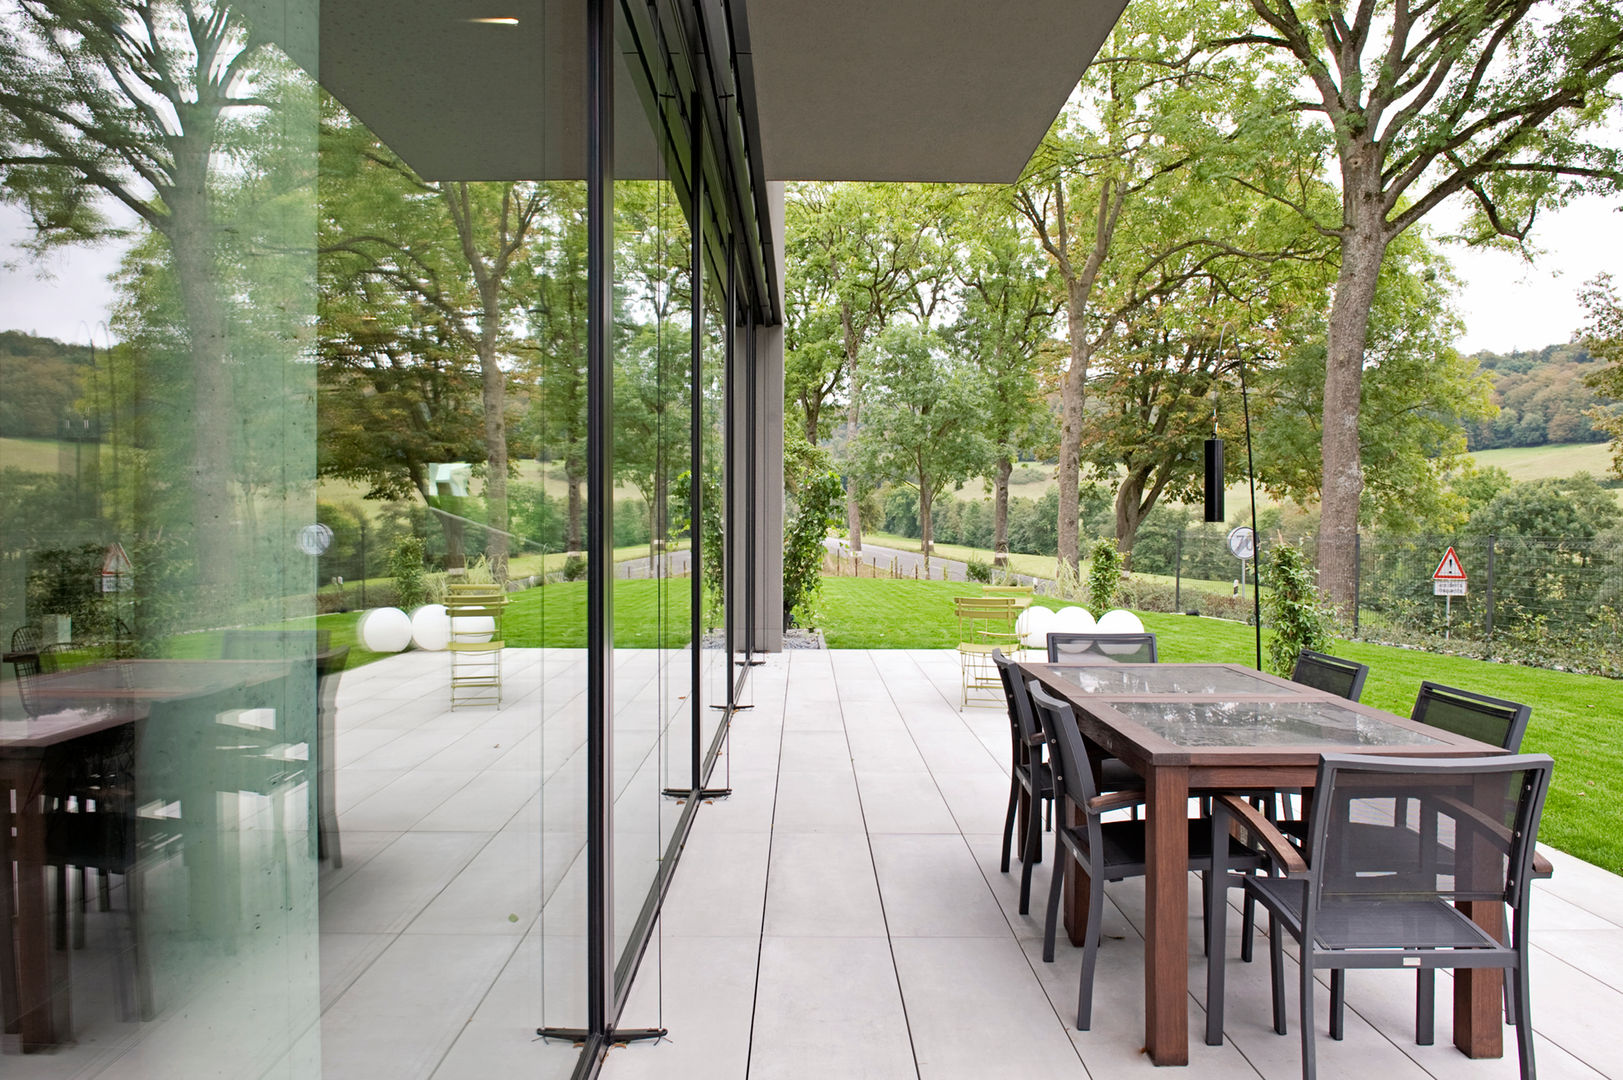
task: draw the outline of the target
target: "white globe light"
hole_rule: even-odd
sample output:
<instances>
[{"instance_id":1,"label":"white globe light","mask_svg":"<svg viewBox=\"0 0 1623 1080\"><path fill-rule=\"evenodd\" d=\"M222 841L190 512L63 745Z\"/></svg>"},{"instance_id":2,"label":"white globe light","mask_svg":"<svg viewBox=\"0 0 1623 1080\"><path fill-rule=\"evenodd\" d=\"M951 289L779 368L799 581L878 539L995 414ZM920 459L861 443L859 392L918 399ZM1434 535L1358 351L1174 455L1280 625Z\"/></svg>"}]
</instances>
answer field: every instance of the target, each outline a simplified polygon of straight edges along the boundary
<instances>
[{"instance_id":1,"label":"white globe light","mask_svg":"<svg viewBox=\"0 0 1623 1080\"><path fill-rule=\"evenodd\" d=\"M1113 609L1100 617L1096 626L1100 633L1122 634L1143 633L1145 628L1141 620L1133 613L1124 609Z\"/></svg>"},{"instance_id":2,"label":"white globe light","mask_svg":"<svg viewBox=\"0 0 1623 1080\"><path fill-rule=\"evenodd\" d=\"M1085 608L1075 605L1059 609L1053 622L1047 629L1051 632L1087 632L1095 629L1095 619Z\"/></svg>"},{"instance_id":3,"label":"white globe light","mask_svg":"<svg viewBox=\"0 0 1623 1080\"><path fill-rule=\"evenodd\" d=\"M440 604L430 604L418 607L411 614L412 642L420 649L427 651L443 651L450 641L451 632L450 621L446 613L446 608Z\"/></svg>"},{"instance_id":4,"label":"white globe light","mask_svg":"<svg viewBox=\"0 0 1623 1080\"><path fill-rule=\"evenodd\" d=\"M1020 614L1016 623L1016 632L1025 648L1046 649L1046 636L1052 626L1056 613L1046 607L1033 605Z\"/></svg>"},{"instance_id":5,"label":"white globe light","mask_svg":"<svg viewBox=\"0 0 1623 1080\"><path fill-rule=\"evenodd\" d=\"M357 627L358 637L365 648L372 652L391 653L402 651L412 641L412 621L401 609L392 607L374 609L363 615Z\"/></svg>"}]
</instances>

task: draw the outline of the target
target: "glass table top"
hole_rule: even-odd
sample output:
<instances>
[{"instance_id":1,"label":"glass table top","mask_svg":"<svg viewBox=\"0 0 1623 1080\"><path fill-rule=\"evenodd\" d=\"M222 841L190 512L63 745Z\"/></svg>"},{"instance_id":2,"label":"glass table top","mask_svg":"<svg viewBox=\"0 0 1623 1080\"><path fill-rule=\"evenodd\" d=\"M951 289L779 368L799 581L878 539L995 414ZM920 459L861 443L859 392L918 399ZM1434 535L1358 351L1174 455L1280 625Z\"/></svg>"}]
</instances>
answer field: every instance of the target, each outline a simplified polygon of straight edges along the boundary
<instances>
[{"instance_id":1,"label":"glass table top","mask_svg":"<svg viewBox=\"0 0 1623 1080\"><path fill-rule=\"evenodd\" d=\"M1310 700L1261 702L1111 702L1110 707L1175 745L1190 747L1248 746L1253 747L1381 746L1442 745L1443 741L1332 702Z\"/></svg>"},{"instance_id":2,"label":"glass table top","mask_svg":"<svg viewBox=\"0 0 1623 1080\"><path fill-rule=\"evenodd\" d=\"M1239 695L1311 693L1293 683L1287 688L1254 673L1215 665L1172 666L1133 664L1096 664L1092 665L1051 668L1055 675L1087 692L1126 695L1149 694L1235 694Z\"/></svg>"}]
</instances>

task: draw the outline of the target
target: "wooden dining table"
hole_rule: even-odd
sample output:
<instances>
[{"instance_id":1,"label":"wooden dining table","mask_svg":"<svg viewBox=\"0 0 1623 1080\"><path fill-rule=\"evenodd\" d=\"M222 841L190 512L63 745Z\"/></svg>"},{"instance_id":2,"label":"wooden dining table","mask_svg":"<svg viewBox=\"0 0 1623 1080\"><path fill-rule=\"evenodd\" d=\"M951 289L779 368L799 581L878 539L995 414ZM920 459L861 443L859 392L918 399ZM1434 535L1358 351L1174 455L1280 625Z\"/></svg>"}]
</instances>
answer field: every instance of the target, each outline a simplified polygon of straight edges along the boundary
<instances>
[{"instance_id":1,"label":"wooden dining table","mask_svg":"<svg viewBox=\"0 0 1623 1080\"><path fill-rule=\"evenodd\" d=\"M1147 854L1145 940L1145 1050L1155 1065L1188 1064L1188 820L1191 796L1213 791L1311 789L1323 753L1365 753L1428 757L1449 757L1501 754L1501 749L1236 664L1052 664L1023 662L1019 669L1069 704L1095 758L1117 756L1144 778ZM1454 1044L1471 1058L1501 1056L1500 973L1488 969L1461 969L1455 976ZM1076 872L1067 874L1066 927L1072 943L1080 945L1086 926L1089 882ZM1496 933L1503 918L1502 904L1475 903L1467 908L1478 924Z\"/></svg>"},{"instance_id":2,"label":"wooden dining table","mask_svg":"<svg viewBox=\"0 0 1623 1080\"><path fill-rule=\"evenodd\" d=\"M72 753L76 743L116 728L141 724L160 707L178 711L185 702L196 700L209 719L226 715L216 710L229 705L275 703L261 691L288 677L289 663L272 661L166 660L117 660L35 677L30 690L37 714L0 720L0 809L16 835L0 835L0 927L17 931L0 933L0 1048L27 1052L48 1049L68 1041L72 1034L68 956L52 947L47 876L47 793L51 786L50 763ZM200 869L194 874L195 910L208 919L222 900L221 875ZM192 857L201 864L217 856L209 844L199 843ZM212 799L191 799L204 815L212 806ZM213 777L187 778L206 788ZM197 744L194 732L175 734ZM13 864L16 868L16 889L11 888Z\"/></svg>"}]
</instances>

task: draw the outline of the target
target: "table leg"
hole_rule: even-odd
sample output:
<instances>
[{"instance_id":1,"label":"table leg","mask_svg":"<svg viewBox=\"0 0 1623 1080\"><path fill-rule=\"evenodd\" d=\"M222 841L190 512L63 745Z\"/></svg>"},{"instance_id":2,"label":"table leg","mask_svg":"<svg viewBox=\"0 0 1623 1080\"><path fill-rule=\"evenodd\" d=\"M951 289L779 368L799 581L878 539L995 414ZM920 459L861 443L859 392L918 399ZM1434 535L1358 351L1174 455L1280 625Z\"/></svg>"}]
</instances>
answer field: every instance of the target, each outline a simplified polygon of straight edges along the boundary
<instances>
[{"instance_id":1,"label":"table leg","mask_svg":"<svg viewBox=\"0 0 1623 1080\"><path fill-rule=\"evenodd\" d=\"M50 1048L65 1040L71 1027L66 951L58 955L52 947L46 861L43 769L37 766L18 778L15 846L12 853L18 867L16 899L18 935L16 954L18 993L14 1012L21 1046L25 1052Z\"/></svg>"},{"instance_id":2,"label":"table leg","mask_svg":"<svg viewBox=\"0 0 1623 1080\"><path fill-rule=\"evenodd\" d=\"M1188 927L1188 773L1186 768L1162 767L1149 770L1146 794L1147 838L1145 954L1146 1051L1155 1065L1187 1065L1188 1059L1187 973Z\"/></svg>"}]
</instances>

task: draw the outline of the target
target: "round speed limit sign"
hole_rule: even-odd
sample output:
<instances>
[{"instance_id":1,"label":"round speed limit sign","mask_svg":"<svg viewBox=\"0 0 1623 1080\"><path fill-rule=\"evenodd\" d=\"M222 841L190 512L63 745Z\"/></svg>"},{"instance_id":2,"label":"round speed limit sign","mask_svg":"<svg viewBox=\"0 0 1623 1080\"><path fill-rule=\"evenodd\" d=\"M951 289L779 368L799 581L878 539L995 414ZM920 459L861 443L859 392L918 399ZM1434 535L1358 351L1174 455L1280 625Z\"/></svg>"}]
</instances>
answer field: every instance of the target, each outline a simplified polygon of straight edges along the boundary
<instances>
[{"instance_id":1,"label":"round speed limit sign","mask_svg":"<svg viewBox=\"0 0 1623 1080\"><path fill-rule=\"evenodd\" d=\"M1227 536L1227 547L1235 557L1242 560L1248 560L1254 557L1255 551L1255 538L1252 528L1245 526L1234 528Z\"/></svg>"}]
</instances>

